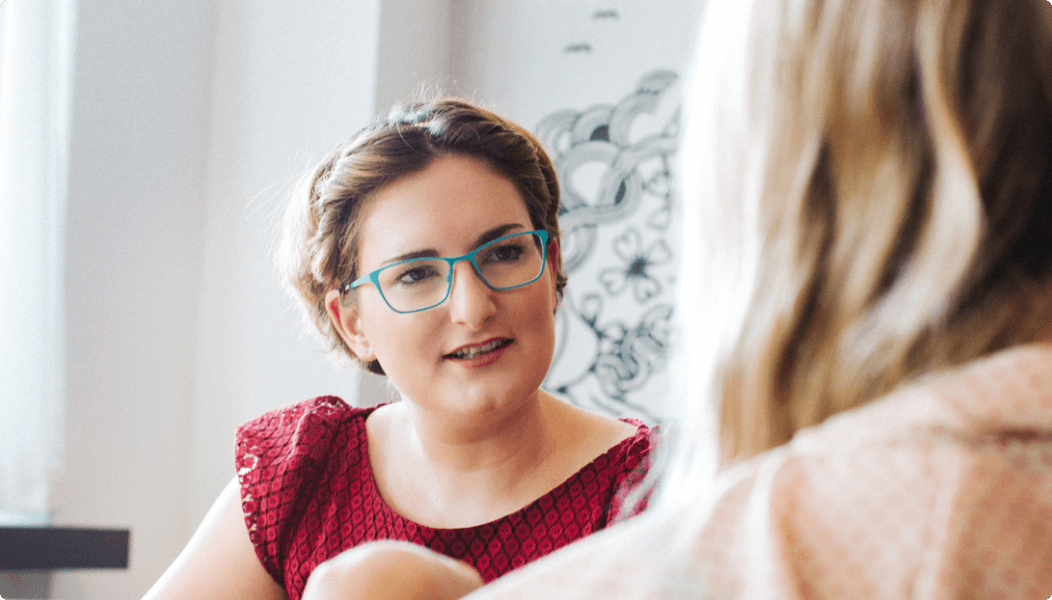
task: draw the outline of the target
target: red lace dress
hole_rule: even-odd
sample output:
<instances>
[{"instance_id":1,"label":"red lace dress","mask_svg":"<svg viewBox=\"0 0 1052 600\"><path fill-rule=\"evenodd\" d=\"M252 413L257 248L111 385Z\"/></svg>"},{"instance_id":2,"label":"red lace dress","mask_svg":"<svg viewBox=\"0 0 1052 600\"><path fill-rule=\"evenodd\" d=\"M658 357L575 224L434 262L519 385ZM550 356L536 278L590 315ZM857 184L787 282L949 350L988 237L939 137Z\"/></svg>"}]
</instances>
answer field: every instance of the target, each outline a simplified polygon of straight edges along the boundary
<instances>
[{"instance_id":1,"label":"red lace dress","mask_svg":"<svg viewBox=\"0 0 1052 600\"><path fill-rule=\"evenodd\" d=\"M486 582L607 526L619 515L626 492L639 483L649 466L654 433L639 421L625 420L638 426L636 435L616 445L548 493L518 511L480 526L457 529L437 529L419 525L395 513L380 497L368 458L365 420L374 408L352 408L336 397L320 397L266 414L238 428L236 460L246 523L258 557L272 577L285 588L290 600L299 600L309 574L318 564L364 542L387 539L410 541L473 565ZM625 515L630 517L644 508L644 501Z\"/></svg>"}]
</instances>

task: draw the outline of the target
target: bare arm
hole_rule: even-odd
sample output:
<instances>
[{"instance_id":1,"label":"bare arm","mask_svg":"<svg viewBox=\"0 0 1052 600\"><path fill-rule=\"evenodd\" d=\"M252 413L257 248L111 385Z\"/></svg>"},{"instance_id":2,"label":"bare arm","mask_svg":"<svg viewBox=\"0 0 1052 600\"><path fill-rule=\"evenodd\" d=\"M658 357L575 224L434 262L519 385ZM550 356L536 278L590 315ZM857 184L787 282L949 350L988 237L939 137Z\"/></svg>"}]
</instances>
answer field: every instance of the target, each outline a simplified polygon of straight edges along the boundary
<instances>
[{"instance_id":1,"label":"bare arm","mask_svg":"<svg viewBox=\"0 0 1052 600\"><path fill-rule=\"evenodd\" d=\"M236 476L221 493L186 547L158 581L145 596L143 600L221 600L232 599L285 600L285 592L265 570L256 555L247 531L241 506L239 483Z\"/></svg>"},{"instance_id":2,"label":"bare arm","mask_svg":"<svg viewBox=\"0 0 1052 600\"><path fill-rule=\"evenodd\" d=\"M311 574L304 591L303 600L456 600L482 586L483 582L478 573L469 565L407 542L381 541L355 547L323 563Z\"/></svg>"}]
</instances>

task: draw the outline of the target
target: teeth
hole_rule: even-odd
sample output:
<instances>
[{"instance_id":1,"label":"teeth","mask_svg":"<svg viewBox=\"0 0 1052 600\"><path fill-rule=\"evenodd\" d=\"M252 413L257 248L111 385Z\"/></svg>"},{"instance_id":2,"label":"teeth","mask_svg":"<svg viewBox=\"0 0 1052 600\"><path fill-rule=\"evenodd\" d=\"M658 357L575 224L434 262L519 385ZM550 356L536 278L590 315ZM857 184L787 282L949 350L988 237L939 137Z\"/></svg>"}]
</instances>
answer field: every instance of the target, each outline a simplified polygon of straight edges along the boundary
<instances>
[{"instance_id":1,"label":"teeth","mask_svg":"<svg viewBox=\"0 0 1052 600\"><path fill-rule=\"evenodd\" d=\"M471 359L491 351L505 343L503 340L495 340L491 342L474 348L457 351L451 354L453 357L460 358Z\"/></svg>"}]
</instances>

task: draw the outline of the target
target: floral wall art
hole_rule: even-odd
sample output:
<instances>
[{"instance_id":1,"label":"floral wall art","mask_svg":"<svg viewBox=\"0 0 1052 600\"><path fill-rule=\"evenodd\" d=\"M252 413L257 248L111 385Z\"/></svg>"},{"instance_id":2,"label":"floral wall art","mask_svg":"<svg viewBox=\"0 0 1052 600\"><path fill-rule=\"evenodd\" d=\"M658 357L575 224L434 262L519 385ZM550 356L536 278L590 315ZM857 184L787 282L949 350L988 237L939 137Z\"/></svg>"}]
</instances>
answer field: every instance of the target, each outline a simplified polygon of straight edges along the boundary
<instances>
[{"instance_id":1,"label":"floral wall art","mask_svg":"<svg viewBox=\"0 0 1052 600\"><path fill-rule=\"evenodd\" d=\"M639 418L650 424L660 422L661 404L668 387L667 371L674 300L678 242L674 222L676 194L673 182L679 122L679 78L673 71L657 70L644 75L636 87L614 103L554 112L534 128L555 161L562 186L561 230L563 259L569 278L563 301L556 315L558 334L556 353L545 387L578 405L615 416Z\"/></svg>"}]
</instances>

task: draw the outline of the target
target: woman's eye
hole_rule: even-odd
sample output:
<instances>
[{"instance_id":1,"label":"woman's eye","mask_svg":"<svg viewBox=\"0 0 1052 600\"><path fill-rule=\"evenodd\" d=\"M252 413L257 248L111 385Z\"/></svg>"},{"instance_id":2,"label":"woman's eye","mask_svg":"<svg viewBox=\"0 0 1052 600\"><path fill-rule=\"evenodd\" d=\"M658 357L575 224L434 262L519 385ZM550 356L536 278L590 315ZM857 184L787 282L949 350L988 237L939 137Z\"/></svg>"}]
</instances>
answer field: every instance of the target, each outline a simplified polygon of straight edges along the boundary
<instances>
[{"instance_id":1,"label":"woman's eye","mask_svg":"<svg viewBox=\"0 0 1052 600\"><path fill-rule=\"evenodd\" d=\"M496 261L497 262L505 262L517 260L523 254L524 250L522 246L518 244L507 244L495 248L486 256L486 262Z\"/></svg>"},{"instance_id":2,"label":"woman's eye","mask_svg":"<svg viewBox=\"0 0 1052 600\"><path fill-rule=\"evenodd\" d=\"M397 281L401 284L405 285L409 285L421 282L439 275L437 271L430 265L425 265L411 268L404 271L397 277Z\"/></svg>"}]
</instances>

